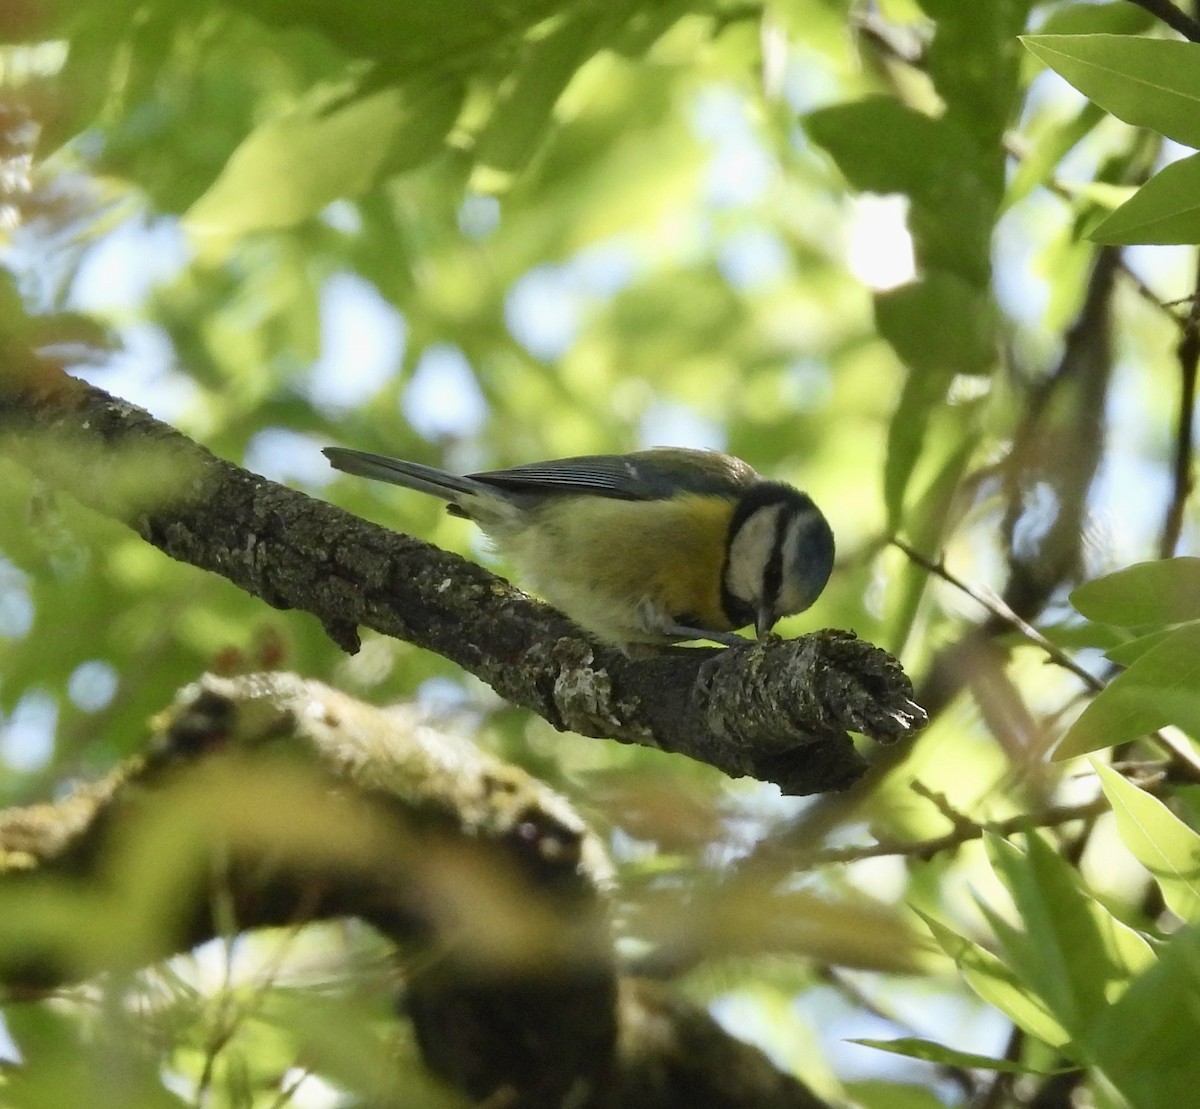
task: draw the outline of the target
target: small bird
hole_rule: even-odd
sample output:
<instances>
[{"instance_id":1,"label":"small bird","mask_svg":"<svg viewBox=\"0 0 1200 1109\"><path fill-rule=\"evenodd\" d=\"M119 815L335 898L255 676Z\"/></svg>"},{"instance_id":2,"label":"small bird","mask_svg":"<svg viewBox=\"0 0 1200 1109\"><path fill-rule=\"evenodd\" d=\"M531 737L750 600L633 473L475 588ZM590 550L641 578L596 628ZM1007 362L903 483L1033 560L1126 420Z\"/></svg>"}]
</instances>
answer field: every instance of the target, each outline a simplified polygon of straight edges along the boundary
<instances>
[{"instance_id":1,"label":"small bird","mask_svg":"<svg viewBox=\"0 0 1200 1109\"><path fill-rule=\"evenodd\" d=\"M742 460L716 451L661 447L624 454L571 457L461 476L422 464L333 446L322 451L337 470L418 490L447 500L449 513L474 521L493 541L496 548L546 599L584 629L629 653L630 646L701 639L733 646L747 642L732 631L752 623L761 639L781 617L807 610L826 586L834 561L834 540L829 523L807 495L784 483L768 481Z\"/></svg>"}]
</instances>

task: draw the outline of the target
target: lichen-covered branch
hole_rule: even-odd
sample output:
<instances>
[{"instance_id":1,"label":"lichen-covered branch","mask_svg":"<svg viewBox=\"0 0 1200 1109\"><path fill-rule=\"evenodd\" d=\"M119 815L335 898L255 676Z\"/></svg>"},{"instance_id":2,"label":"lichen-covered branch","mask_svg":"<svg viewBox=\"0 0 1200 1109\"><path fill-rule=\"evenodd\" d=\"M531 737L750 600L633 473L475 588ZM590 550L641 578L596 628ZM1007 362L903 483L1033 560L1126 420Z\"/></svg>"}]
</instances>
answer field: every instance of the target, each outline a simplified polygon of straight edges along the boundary
<instances>
[{"instance_id":1,"label":"lichen-covered branch","mask_svg":"<svg viewBox=\"0 0 1200 1109\"><path fill-rule=\"evenodd\" d=\"M609 861L598 839L564 799L527 775L415 720L364 705L328 688L283 673L230 679L206 678L185 689L158 722L159 738L150 753L65 802L0 813L0 979L12 989L34 990L107 970L139 967L213 937L232 922L237 929L350 915L369 921L409 960L402 998L427 1065L474 1098L519 1109L570 1105L619 1109L707 1106L826 1109L822 1101L756 1050L729 1037L704 1011L672 996L665 986L618 977L608 922Z\"/></svg>"},{"instance_id":2,"label":"lichen-covered branch","mask_svg":"<svg viewBox=\"0 0 1200 1109\"><path fill-rule=\"evenodd\" d=\"M301 609L316 616L339 644L354 651L362 625L437 652L482 679L510 702L531 709L560 729L651 746L696 757L727 772L776 782L785 792L802 794L847 787L865 767L846 733L857 730L882 743L911 734L925 719L898 664L890 655L843 632L832 631L727 650L676 648L647 659L631 659L591 641L564 617L478 566L407 535L392 532L223 461L142 410L56 371L32 369L0 385L0 448L53 488L122 521L170 556L221 575L276 607Z\"/></svg>"}]
</instances>

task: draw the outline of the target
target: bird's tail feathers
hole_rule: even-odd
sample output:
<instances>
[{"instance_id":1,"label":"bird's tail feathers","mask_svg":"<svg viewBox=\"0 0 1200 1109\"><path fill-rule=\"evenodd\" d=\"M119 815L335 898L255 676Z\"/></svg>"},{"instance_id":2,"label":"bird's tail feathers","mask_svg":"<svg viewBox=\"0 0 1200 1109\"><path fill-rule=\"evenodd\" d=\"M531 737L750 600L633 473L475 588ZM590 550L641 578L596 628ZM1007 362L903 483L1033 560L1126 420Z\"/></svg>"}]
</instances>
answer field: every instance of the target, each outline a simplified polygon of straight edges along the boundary
<instances>
[{"instance_id":1,"label":"bird's tail feathers","mask_svg":"<svg viewBox=\"0 0 1200 1109\"><path fill-rule=\"evenodd\" d=\"M476 496L483 496L493 500L496 496L496 490L477 480L418 463L346 448L330 447L322 450L333 467L346 473L398 485L431 494L457 505L464 500Z\"/></svg>"}]
</instances>

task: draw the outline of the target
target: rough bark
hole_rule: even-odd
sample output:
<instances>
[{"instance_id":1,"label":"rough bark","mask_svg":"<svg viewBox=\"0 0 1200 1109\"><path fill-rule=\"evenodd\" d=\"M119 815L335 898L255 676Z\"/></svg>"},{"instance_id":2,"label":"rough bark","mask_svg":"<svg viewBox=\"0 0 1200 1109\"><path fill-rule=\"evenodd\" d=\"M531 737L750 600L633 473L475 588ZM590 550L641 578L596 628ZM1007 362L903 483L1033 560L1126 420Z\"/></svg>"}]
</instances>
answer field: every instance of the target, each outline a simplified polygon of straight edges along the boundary
<instances>
[{"instance_id":1,"label":"rough bark","mask_svg":"<svg viewBox=\"0 0 1200 1109\"><path fill-rule=\"evenodd\" d=\"M27 360L0 385L0 448L51 487L123 522L169 556L221 575L273 606L311 612L346 651L356 650L360 625L437 652L483 680L507 700L537 713L559 729L686 754L732 774L776 782L786 793L803 794L849 787L866 767L847 734L854 730L882 743L909 736L925 721L907 678L894 658L847 632L828 630L788 641L777 639L730 649L678 648L634 660L590 640L563 616L474 564L407 535L395 533L225 462L144 411L86 384Z\"/></svg>"}]
</instances>

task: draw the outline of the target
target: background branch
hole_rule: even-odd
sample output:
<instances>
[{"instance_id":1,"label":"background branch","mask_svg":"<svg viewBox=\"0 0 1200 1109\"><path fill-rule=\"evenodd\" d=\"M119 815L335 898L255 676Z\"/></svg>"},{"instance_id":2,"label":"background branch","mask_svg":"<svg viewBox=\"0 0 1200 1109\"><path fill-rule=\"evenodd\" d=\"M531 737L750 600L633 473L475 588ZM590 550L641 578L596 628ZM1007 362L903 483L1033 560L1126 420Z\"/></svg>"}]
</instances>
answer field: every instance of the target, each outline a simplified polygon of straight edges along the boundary
<instances>
[{"instance_id":1,"label":"background branch","mask_svg":"<svg viewBox=\"0 0 1200 1109\"><path fill-rule=\"evenodd\" d=\"M1192 472L1194 447L1193 421L1195 412L1197 370L1200 363L1200 257L1198 255L1196 283L1188 312L1182 323L1182 334L1177 349L1180 377L1180 394L1172 469L1172 495L1168 506L1159 547L1160 557L1167 558L1175 555L1182 532L1186 505L1193 486Z\"/></svg>"},{"instance_id":2,"label":"background branch","mask_svg":"<svg viewBox=\"0 0 1200 1109\"><path fill-rule=\"evenodd\" d=\"M952 830L943 835L917 841L884 839L872 844L820 849L809 853L797 865L814 868L826 865L848 863L870 858L898 856L915 859L929 859L942 852L956 849L966 843L981 838L987 831L1005 837L1037 828L1055 827L1098 816L1110 809L1106 798L1100 797L1091 801L1075 805L1052 806L1044 810L1018 814L1005 820L985 823L957 822Z\"/></svg>"},{"instance_id":3,"label":"background branch","mask_svg":"<svg viewBox=\"0 0 1200 1109\"><path fill-rule=\"evenodd\" d=\"M655 1108L690 1104L680 1090L707 1106L825 1109L822 1101L756 1050L729 1037L706 1013L654 984L617 978L608 926L609 863L600 842L566 801L532 778L456 739L284 673L229 679L207 678L185 689L162 719L155 751L65 802L0 813L0 979L27 992L96 973L138 967L221 934L221 918L232 908L237 929L342 916L357 916L373 924L406 958L407 980L401 997L427 1065L473 1097L515 1107L571 1104ZM70 903L91 915L88 929L48 928ZM214 869L222 875L220 907L211 892Z\"/></svg>"}]
</instances>

